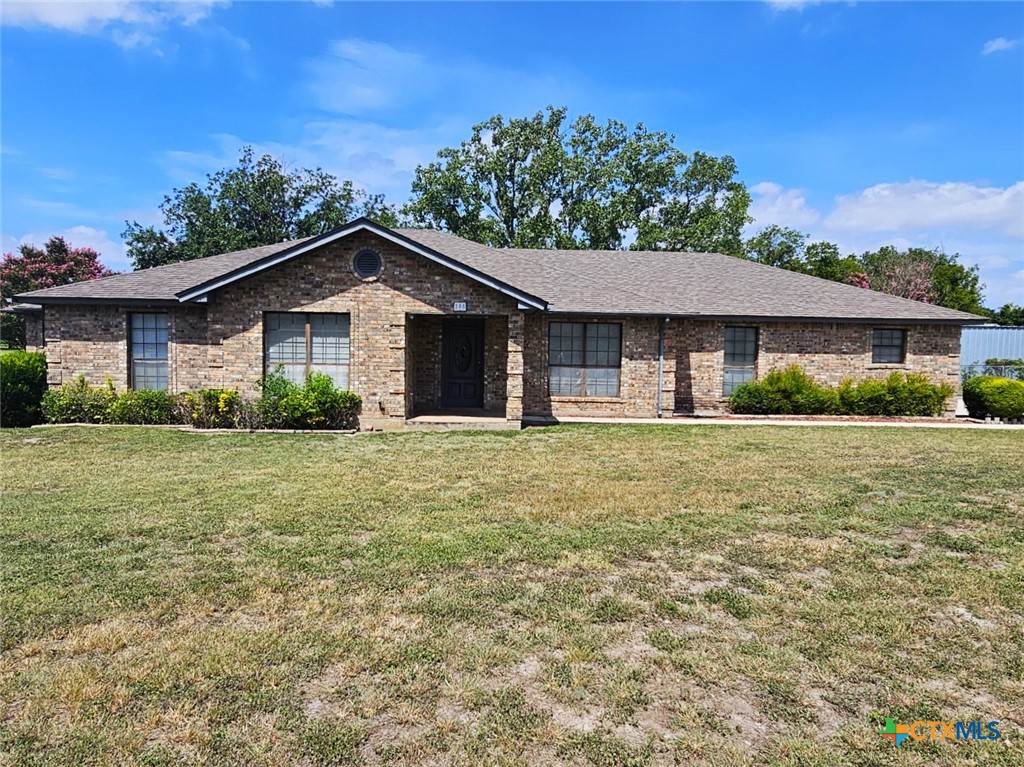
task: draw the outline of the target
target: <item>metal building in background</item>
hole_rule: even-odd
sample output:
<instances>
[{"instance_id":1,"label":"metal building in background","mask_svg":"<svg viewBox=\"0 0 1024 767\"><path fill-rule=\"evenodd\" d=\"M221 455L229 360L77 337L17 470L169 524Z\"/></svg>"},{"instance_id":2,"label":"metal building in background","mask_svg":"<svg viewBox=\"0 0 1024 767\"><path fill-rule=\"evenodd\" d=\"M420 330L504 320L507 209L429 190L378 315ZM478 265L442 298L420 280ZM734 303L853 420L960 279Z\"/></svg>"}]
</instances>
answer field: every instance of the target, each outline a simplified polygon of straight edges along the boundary
<instances>
[{"instance_id":1,"label":"metal building in background","mask_svg":"<svg viewBox=\"0 0 1024 767\"><path fill-rule=\"evenodd\" d=\"M1004 366L987 366L985 361L990 359L1009 360L1024 360L1024 327L1018 326L976 325L962 328L960 361L962 374L967 375L987 374L1023 378L1020 365L1010 367Z\"/></svg>"}]
</instances>

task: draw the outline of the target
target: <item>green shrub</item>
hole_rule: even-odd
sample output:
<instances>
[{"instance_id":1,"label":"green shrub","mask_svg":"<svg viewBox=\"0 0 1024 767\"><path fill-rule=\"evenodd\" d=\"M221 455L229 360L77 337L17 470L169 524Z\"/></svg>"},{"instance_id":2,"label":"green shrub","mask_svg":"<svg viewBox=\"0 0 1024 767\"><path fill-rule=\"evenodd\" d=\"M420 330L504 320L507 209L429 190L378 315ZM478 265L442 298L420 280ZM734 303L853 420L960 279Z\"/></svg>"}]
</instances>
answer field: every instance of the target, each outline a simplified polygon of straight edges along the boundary
<instances>
[{"instance_id":1,"label":"green shrub","mask_svg":"<svg viewBox=\"0 0 1024 767\"><path fill-rule=\"evenodd\" d=\"M296 420L302 420L304 413L299 411L301 387L284 377L282 366L277 366L274 370L263 377L256 383L256 387L262 394L256 406L265 428L295 428L290 425Z\"/></svg>"},{"instance_id":2,"label":"green shrub","mask_svg":"<svg viewBox=\"0 0 1024 767\"><path fill-rule=\"evenodd\" d=\"M44 354L24 351L10 351L0 355L0 426L10 427L29 426L41 422L41 403L46 387L46 360Z\"/></svg>"},{"instance_id":3,"label":"green shrub","mask_svg":"<svg viewBox=\"0 0 1024 767\"><path fill-rule=\"evenodd\" d=\"M835 413L838 407L837 392L815 382L798 365L792 365L781 371L770 371L762 381L744 384L737 388L731 398L730 405L733 412L745 414L795 414L810 415Z\"/></svg>"},{"instance_id":4,"label":"green shrub","mask_svg":"<svg viewBox=\"0 0 1024 767\"><path fill-rule=\"evenodd\" d=\"M128 390L117 396L107 409L104 418L104 423L119 424L173 424L182 422L178 398L165 391L151 390Z\"/></svg>"},{"instance_id":5,"label":"green shrub","mask_svg":"<svg viewBox=\"0 0 1024 767\"><path fill-rule=\"evenodd\" d=\"M732 412L748 414L823 414L877 416L936 416L942 414L946 401L954 391L947 383L933 384L924 375L895 372L885 379L871 379L855 382L850 379L844 380L837 390L817 384L797 366L793 365L782 371L770 371L762 381L745 384L737 388L730 401Z\"/></svg>"},{"instance_id":6,"label":"green shrub","mask_svg":"<svg viewBox=\"0 0 1024 767\"><path fill-rule=\"evenodd\" d=\"M1024 381L990 376L976 376L963 384L963 398L971 417L982 418L988 416L1009 419L1024 418Z\"/></svg>"},{"instance_id":7,"label":"green shrub","mask_svg":"<svg viewBox=\"0 0 1024 767\"><path fill-rule=\"evenodd\" d=\"M323 373L312 372L307 378L303 394L310 407L310 428L350 429L358 427L358 416L361 406L361 398L352 392L336 388L331 378Z\"/></svg>"},{"instance_id":8,"label":"green shrub","mask_svg":"<svg viewBox=\"0 0 1024 767\"><path fill-rule=\"evenodd\" d=\"M107 410L118 396L109 378L105 385L100 387L89 387L84 376L79 377L57 389L47 390L43 396L41 407L45 420L50 423L103 423L106 419Z\"/></svg>"},{"instance_id":9,"label":"green shrub","mask_svg":"<svg viewBox=\"0 0 1024 767\"><path fill-rule=\"evenodd\" d=\"M847 379L841 383L838 391L840 410L842 414L867 416L939 416L944 411L946 402L953 392L952 387L947 383L933 384L924 375L895 372L885 379L869 379L858 382Z\"/></svg>"},{"instance_id":10,"label":"green shrub","mask_svg":"<svg viewBox=\"0 0 1024 767\"><path fill-rule=\"evenodd\" d=\"M221 428L228 429L240 427L240 422L244 420L242 413L244 404L239 393L233 390L215 389L208 389L183 395L182 404L186 419L196 428Z\"/></svg>"},{"instance_id":11,"label":"green shrub","mask_svg":"<svg viewBox=\"0 0 1024 767\"><path fill-rule=\"evenodd\" d=\"M263 395L255 407L266 428L317 429L348 429L357 427L361 401L358 395L335 387L330 377L322 373L315 372L308 374L305 385L301 387L285 378L280 367L261 379L256 385Z\"/></svg>"}]
</instances>

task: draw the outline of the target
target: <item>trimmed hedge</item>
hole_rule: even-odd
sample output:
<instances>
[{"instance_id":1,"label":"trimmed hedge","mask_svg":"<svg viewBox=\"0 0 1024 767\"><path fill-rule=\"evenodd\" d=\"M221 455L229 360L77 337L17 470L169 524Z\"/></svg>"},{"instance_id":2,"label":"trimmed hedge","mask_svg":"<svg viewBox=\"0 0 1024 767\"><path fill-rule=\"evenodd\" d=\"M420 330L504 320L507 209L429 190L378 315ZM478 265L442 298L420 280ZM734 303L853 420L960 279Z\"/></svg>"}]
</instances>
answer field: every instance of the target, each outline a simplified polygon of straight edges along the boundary
<instances>
[{"instance_id":1,"label":"trimmed hedge","mask_svg":"<svg viewBox=\"0 0 1024 767\"><path fill-rule=\"evenodd\" d=\"M90 387L83 376L55 390L47 391L42 398L42 414L49 423L170 424L188 423L197 428L357 429L361 402L357 394L336 388L329 376L319 373L310 373L303 387L293 384L276 371L256 384L263 394L256 402L245 402L237 391L214 389L174 396L164 391L140 390L117 393L110 381L99 387Z\"/></svg>"},{"instance_id":2,"label":"trimmed hedge","mask_svg":"<svg viewBox=\"0 0 1024 767\"><path fill-rule=\"evenodd\" d=\"M970 415L975 418L996 417L1004 419L1015 419L1024 418L1024 381L992 376L977 376L966 381L963 386L963 398Z\"/></svg>"},{"instance_id":3,"label":"trimmed hedge","mask_svg":"<svg viewBox=\"0 0 1024 767\"><path fill-rule=\"evenodd\" d=\"M874 416L937 416L943 413L947 399L954 393L949 383L933 384L923 375L894 372L885 380L869 379L855 383L850 379L843 380L838 390L839 402L839 412L849 415Z\"/></svg>"},{"instance_id":4,"label":"trimmed hedge","mask_svg":"<svg viewBox=\"0 0 1024 767\"><path fill-rule=\"evenodd\" d=\"M180 399L164 391L152 390L129 390L120 394L108 407L103 422L113 424L134 424L139 425L174 424L183 422Z\"/></svg>"},{"instance_id":5,"label":"trimmed hedge","mask_svg":"<svg viewBox=\"0 0 1024 767\"><path fill-rule=\"evenodd\" d=\"M737 388L730 400L731 410L736 413L766 415L850 415L873 416L938 416L943 412L946 400L954 393L952 387L946 383L934 384L922 375L895 372L885 379L869 379L857 382L847 378L835 389L816 383L797 364L780 371L771 371L761 381L748 383Z\"/></svg>"},{"instance_id":6,"label":"trimmed hedge","mask_svg":"<svg viewBox=\"0 0 1024 767\"><path fill-rule=\"evenodd\" d=\"M730 404L732 412L746 414L788 414L813 415L837 413L839 405L837 393L833 390L818 384L797 365L792 365L780 371L776 370L770 371L761 381L744 384L738 387L731 397Z\"/></svg>"},{"instance_id":7,"label":"trimmed hedge","mask_svg":"<svg viewBox=\"0 0 1024 767\"><path fill-rule=\"evenodd\" d=\"M9 427L25 427L41 422L41 404L46 388L46 359L44 354L24 351L10 351L0 354L0 426Z\"/></svg>"}]
</instances>

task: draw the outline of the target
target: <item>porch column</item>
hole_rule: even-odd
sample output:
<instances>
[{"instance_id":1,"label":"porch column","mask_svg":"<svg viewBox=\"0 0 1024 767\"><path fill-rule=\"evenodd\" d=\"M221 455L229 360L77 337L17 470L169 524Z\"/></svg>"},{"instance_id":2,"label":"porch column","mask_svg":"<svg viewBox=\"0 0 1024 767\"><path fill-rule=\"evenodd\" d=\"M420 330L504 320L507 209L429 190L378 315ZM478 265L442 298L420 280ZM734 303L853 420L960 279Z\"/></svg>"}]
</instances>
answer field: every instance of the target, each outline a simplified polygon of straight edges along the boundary
<instances>
[{"instance_id":1,"label":"porch column","mask_svg":"<svg viewBox=\"0 0 1024 767\"><path fill-rule=\"evenodd\" d=\"M674 414L676 407L675 399L678 351L678 323L665 319L662 325L662 371L661 398L662 416L668 418Z\"/></svg>"},{"instance_id":2,"label":"porch column","mask_svg":"<svg viewBox=\"0 0 1024 767\"><path fill-rule=\"evenodd\" d=\"M523 372L524 368L523 351L525 330L524 315L520 312L508 315L508 329L506 375L506 420L520 422L523 414Z\"/></svg>"}]
</instances>

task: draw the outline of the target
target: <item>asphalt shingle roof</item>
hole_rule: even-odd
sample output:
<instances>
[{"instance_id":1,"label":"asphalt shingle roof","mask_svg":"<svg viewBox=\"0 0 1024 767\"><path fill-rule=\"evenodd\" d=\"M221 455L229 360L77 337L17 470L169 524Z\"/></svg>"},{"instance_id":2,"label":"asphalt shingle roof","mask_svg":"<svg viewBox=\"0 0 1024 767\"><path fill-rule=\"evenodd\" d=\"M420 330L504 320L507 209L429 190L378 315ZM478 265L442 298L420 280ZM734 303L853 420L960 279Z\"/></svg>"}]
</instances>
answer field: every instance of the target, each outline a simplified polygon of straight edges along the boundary
<instances>
[{"instance_id":1,"label":"asphalt shingle roof","mask_svg":"<svg viewBox=\"0 0 1024 767\"><path fill-rule=\"evenodd\" d=\"M435 230L399 229L393 231L401 237L547 302L551 311L571 313L810 319L827 320L880 320L967 323L983 319L976 316L713 253L523 249L495 249ZM22 294L17 299L31 302L122 301L178 301L177 295L314 239L308 238L241 251Z\"/></svg>"},{"instance_id":2,"label":"asphalt shingle roof","mask_svg":"<svg viewBox=\"0 0 1024 767\"><path fill-rule=\"evenodd\" d=\"M980 321L977 316L714 253L519 249L494 249L435 230L398 230L404 236L547 301L552 311L576 313L657 314L714 317L776 317L817 319L904 320L950 322Z\"/></svg>"}]
</instances>

